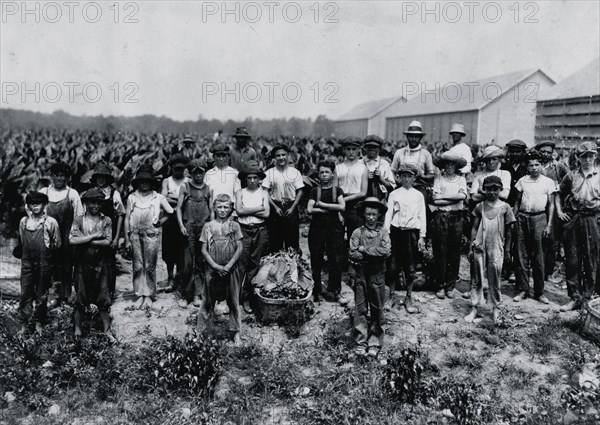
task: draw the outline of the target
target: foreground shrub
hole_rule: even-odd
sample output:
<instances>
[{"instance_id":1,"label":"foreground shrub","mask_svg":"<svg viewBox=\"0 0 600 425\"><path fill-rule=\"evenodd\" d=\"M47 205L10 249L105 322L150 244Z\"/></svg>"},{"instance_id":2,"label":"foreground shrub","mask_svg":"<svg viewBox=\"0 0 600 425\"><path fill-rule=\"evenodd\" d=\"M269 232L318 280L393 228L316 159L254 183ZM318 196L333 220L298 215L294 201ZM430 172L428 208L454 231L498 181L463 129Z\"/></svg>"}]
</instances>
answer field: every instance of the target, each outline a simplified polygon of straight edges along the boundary
<instances>
[{"instance_id":1,"label":"foreground shrub","mask_svg":"<svg viewBox=\"0 0 600 425\"><path fill-rule=\"evenodd\" d=\"M431 387L428 381L424 379L424 372L434 371L433 367L426 356L422 352L419 346L412 348L404 348L397 356L390 358L384 368L383 387L385 392L392 398L402 403L414 404L419 403L427 404L432 394Z\"/></svg>"}]
</instances>

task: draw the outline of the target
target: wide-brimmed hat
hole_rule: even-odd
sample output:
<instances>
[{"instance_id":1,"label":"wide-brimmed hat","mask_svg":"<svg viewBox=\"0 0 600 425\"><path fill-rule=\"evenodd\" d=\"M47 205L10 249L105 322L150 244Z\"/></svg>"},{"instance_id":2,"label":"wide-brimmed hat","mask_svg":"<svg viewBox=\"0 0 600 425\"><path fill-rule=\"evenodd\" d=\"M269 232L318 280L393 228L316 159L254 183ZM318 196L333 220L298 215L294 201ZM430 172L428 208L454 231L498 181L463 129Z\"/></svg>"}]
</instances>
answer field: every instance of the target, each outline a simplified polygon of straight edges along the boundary
<instances>
[{"instance_id":1,"label":"wide-brimmed hat","mask_svg":"<svg viewBox=\"0 0 600 425\"><path fill-rule=\"evenodd\" d=\"M28 193L25 200L26 204L48 204L48 197L46 194L36 191Z\"/></svg>"},{"instance_id":2,"label":"wide-brimmed hat","mask_svg":"<svg viewBox=\"0 0 600 425\"><path fill-rule=\"evenodd\" d=\"M105 195L100 189L96 188L92 188L84 192L81 196L81 202L100 201L104 201L105 199Z\"/></svg>"},{"instance_id":3,"label":"wide-brimmed hat","mask_svg":"<svg viewBox=\"0 0 600 425\"><path fill-rule=\"evenodd\" d=\"M464 125L459 123L454 123L452 126L450 132L449 130L449 134L455 133L459 133L465 136L466 134Z\"/></svg>"},{"instance_id":4,"label":"wide-brimmed hat","mask_svg":"<svg viewBox=\"0 0 600 425\"><path fill-rule=\"evenodd\" d=\"M538 150L542 148L543 147L549 146L550 147L554 150L556 148L556 144L552 141L546 140L548 141L543 141L539 143L535 146L535 149Z\"/></svg>"},{"instance_id":5,"label":"wide-brimmed hat","mask_svg":"<svg viewBox=\"0 0 600 425\"><path fill-rule=\"evenodd\" d=\"M361 147L362 143L360 139L358 137L352 136L348 136L341 140L341 146L344 148L353 146L356 147Z\"/></svg>"},{"instance_id":6,"label":"wide-brimmed hat","mask_svg":"<svg viewBox=\"0 0 600 425\"><path fill-rule=\"evenodd\" d=\"M375 197L367 197L367 198L357 204L356 207L357 211L362 212L367 207L375 208L379 210L381 214L384 214L387 210L388 209L386 205L377 198Z\"/></svg>"},{"instance_id":7,"label":"wide-brimmed hat","mask_svg":"<svg viewBox=\"0 0 600 425\"><path fill-rule=\"evenodd\" d=\"M375 135L369 135L364 139L363 144L364 148L369 147L379 147L379 148L383 145L383 141L380 136Z\"/></svg>"},{"instance_id":8,"label":"wide-brimmed hat","mask_svg":"<svg viewBox=\"0 0 600 425\"><path fill-rule=\"evenodd\" d=\"M207 166L205 162L199 159L192 159L194 160L189 161L187 165L187 168L190 173L193 173L195 170L200 169L204 172L206 172Z\"/></svg>"},{"instance_id":9,"label":"wide-brimmed hat","mask_svg":"<svg viewBox=\"0 0 600 425\"><path fill-rule=\"evenodd\" d=\"M489 146L485 148L484 149L479 159L481 161L492 158L501 158L505 156L505 155L504 151L500 148L496 146Z\"/></svg>"},{"instance_id":10,"label":"wide-brimmed hat","mask_svg":"<svg viewBox=\"0 0 600 425\"><path fill-rule=\"evenodd\" d=\"M448 162L452 162L456 164L457 169L461 169L467 165L467 161L463 158L459 156L455 155L450 152L443 152L442 155L433 159L433 162L436 167L441 168Z\"/></svg>"},{"instance_id":11,"label":"wide-brimmed hat","mask_svg":"<svg viewBox=\"0 0 600 425\"><path fill-rule=\"evenodd\" d=\"M422 131L422 126L420 122L415 120L410 123L406 132L405 130L404 133L406 135L412 134L415 135L421 135L423 136L427 134Z\"/></svg>"},{"instance_id":12,"label":"wide-brimmed hat","mask_svg":"<svg viewBox=\"0 0 600 425\"><path fill-rule=\"evenodd\" d=\"M235 138L250 139L251 137L246 128L244 127L239 127L236 129L236 133L232 136Z\"/></svg>"},{"instance_id":13,"label":"wide-brimmed hat","mask_svg":"<svg viewBox=\"0 0 600 425\"><path fill-rule=\"evenodd\" d=\"M218 143L214 145L213 145L210 150L213 155L218 153L222 153L229 154L230 149L228 145L222 143Z\"/></svg>"},{"instance_id":14,"label":"wide-brimmed hat","mask_svg":"<svg viewBox=\"0 0 600 425\"><path fill-rule=\"evenodd\" d=\"M596 143L594 142L584 142L579 144L576 148L576 154L577 156L581 156L585 154L590 152L598 154L597 153L598 149Z\"/></svg>"},{"instance_id":15,"label":"wide-brimmed hat","mask_svg":"<svg viewBox=\"0 0 600 425\"><path fill-rule=\"evenodd\" d=\"M262 169L259 166L258 162L253 160L251 160L246 163L243 169L239 172L238 177L241 179L245 179L248 175L252 174L256 174L260 180L264 179L266 176Z\"/></svg>"},{"instance_id":16,"label":"wide-brimmed hat","mask_svg":"<svg viewBox=\"0 0 600 425\"><path fill-rule=\"evenodd\" d=\"M136 174L134 178L132 179L131 184L131 185L135 187L139 185L142 181L147 181L153 184L156 183L156 179L153 174L148 168L144 167L142 167Z\"/></svg>"},{"instance_id":17,"label":"wide-brimmed hat","mask_svg":"<svg viewBox=\"0 0 600 425\"><path fill-rule=\"evenodd\" d=\"M419 172L418 168L415 164L411 163L401 163L396 170L393 171L397 174L406 173L414 174L412 175L417 176Z\"/></svg>"},{"instance_id":18,"label":"wide-brimmed hat","mask_svg":"<svg viewBox=\"0 0 600 425\"><path fill-rule=\"evenodd\" d=\"M482 185L482 187L489 186L496 186L502 189L503 188L503 184L501 179L499 176L491 175L493 176L488 176L484 178Z\"/></svg>"},{"instance_id":19,"label":"wide-brimmed hat","mask_svg":"<svg viewBox=\"0 0 600 425\"><path fill-rule=\"evenodd\" d=\"M111 168L106 164L104 163L100 163L98 164L97 164L90 179L93 185L96 178L97 179L98 177L102 177L106 178L109 182L109 184L115 181Z\"/></svg>"},{"instance_id":20,"label":"wide-brimmed hat","mask_svg":"<svg viewBox=\"0 0 600 425\"><path fill-rule=\"evenodd\" d=\"M507 149L508 148L517 148L526 150L527 148L527 144L523 141L519 139L514 139L510 141L506 144Z\"/></svg>"}]
</instances>

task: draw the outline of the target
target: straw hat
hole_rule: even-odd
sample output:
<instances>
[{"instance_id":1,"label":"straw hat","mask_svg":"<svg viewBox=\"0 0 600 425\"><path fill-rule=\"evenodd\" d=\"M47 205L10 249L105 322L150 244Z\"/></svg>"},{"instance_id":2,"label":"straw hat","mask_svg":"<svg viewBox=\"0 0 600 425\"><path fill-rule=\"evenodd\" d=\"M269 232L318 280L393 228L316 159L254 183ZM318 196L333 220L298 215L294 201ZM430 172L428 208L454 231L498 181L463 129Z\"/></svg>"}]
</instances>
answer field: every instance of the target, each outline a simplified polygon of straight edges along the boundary
<instances>
[{"instance_id":1,"label":"straw hat","mask_svg":"<svg viewBox=\"0 0 600 425\"><path fill-rule=\"evenodd\" d=\"M449 134L455 133L459 133L463 135L464 136L466 136L464 125L459 123L454 123L452 126L450 132L449 130Z\"/></svg>"},{"instance_id":2,"label":"straw hat","mask_svg":"<svg viewBox=\"0 0 600 425\"><path fill-rule=\"evenodd\" d=\"M375 208L379 210L380 214L386 214L388 207L376 197L368 197L357 204L356 207L357 211L362 212L367 207Z\"/></svg>"},{"instance_id":3,"label":"straw hat","mask_svg":"<svg viewBox=\"0 0 600 425\"><path fill-rule=\"evenodd\" d=\"M406 135L412 134L415 135L421 135L423 136L427 134L422 131L422 126L420 122L415 120L410 123L406 132L405 130L404 133Z\"/></svg>"},{"instance_id":4,"label":"straw hat","mask_svg":"<svg viewBox=\"0 0 600 425\"><path fill-rule=\"evenodd\" d=\"M467 161L463 158L459 156L453 154L449 152L445 152L440 156L433 159L433 162L436 167L441 168L448 162L455 162L457 169L461 169L467 165Z\"/></svg>"},{"instance_id":5,"label":"straw hat","mask_svg":"<svg viewBox=\"0 0 600 425\"><path fill-rule=\"evenodd\" d=\"M484 149L480 158L481 161L492 158L501 158L505 156L505 155L504 151L500 148L496 146L489 146Z\"/></svg>"}]
</instances>

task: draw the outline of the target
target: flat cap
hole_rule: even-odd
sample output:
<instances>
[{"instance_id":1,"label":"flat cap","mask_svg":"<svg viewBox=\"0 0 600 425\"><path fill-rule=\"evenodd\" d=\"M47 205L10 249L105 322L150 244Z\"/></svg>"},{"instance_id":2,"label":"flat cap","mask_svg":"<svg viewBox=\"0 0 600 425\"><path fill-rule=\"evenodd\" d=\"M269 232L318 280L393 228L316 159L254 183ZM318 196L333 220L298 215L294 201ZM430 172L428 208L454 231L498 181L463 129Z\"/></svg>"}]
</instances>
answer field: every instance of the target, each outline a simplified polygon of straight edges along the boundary
<instances>
[{"instance_id":1,"label":"flat cap","mask_svg":"<svg viewBox=\"0 0 600 425\"><path fill-rule=\"evenodd\" d=\"M584 142L579 144L576 148L576 152L577 156L580 156L590 152L595 153L597 154L597 150L598 150L596 143L592 142Z\"/></svg>"},{"instance_id":2,"label":"flat cap","mask_svg":"<svg viewBox=\"0 0 600 425\"><path fill-rule=\"evenodd\" d=\"M361 147L361 140L358 138L353 136L349 136L343 139L342 139L341 143L342 147L350 147L352 146L357 147Z\"/></svg>"},{"instance_id":3,"label":"flat cap","mask_svg":"<svg viewBox=\"0 0 600 425\"><path fill-rule=\"evenodd\" d=\"M212 154L221 153L229 153L230 148L229 147L229 146L223 143L218 143L214 145L213 145L210 150Z\"/></svg>"},{"instance_id":4,"label":"flat cap","mask_svg":"<svg viewBox=\"0 0 600 425\"><path fill-rule=\"evenodd\" d=\"M26 204L47 204L48 202L48 197L46 194L36 191L27 194L26 199Z\"/></svg>"},{"instance_id":5,"label":"flat cap","mask_svg":"<svg viewBox=\"0 0 600 425\"><path fill-rule=\"evenodd\" d=\"M380 147L383 145L383 141L379 136L375 135L369 135L364 139L363 146L365 147L372 146L376 147Z\"/></svg>"},{"instance_id":6,"label":"flat cap","mask_svg":"<svg viewBox=\"0 0 600 425\"><path fill-rule=\"evenodd\" d=\"M502 189L503 188L503 184L501 178L498 176L493 175L485 178L483 181L482 187L489 186L494 186L498 187Z\"/></svg>"},{"instance_id":7,"label":"flat cap","mask_svg":"<svg viewBox=\"0 0 600 425\"><path fill-rule=\"evenodd\" d=\"M508 148L516 148L527 149L527 144L523 141L519 139L514 139L510 141L506 144L507 149Z\"/></svg>"},{"instance_id":8,"label":"flat cap","mask_svg":"<svg viewBox=\"0 0 600 425\"><path fill-rule=\"evenodd\" d=\"M405 173L409 173L414 175L414 176L418 175L418 169L416 165L412 163L401 163L395 171L398 174Z\"/></svg>"}]
</instances>

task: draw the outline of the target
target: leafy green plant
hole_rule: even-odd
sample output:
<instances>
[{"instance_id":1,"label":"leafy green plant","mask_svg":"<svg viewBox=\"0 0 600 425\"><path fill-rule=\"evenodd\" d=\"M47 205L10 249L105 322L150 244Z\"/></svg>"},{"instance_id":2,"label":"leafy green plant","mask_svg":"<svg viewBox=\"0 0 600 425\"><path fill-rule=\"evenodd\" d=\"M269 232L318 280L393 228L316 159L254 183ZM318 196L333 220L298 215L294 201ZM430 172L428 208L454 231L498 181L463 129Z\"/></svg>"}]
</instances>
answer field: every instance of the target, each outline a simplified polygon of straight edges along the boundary
<instances>
[{"instance_id":1,"label":"leafy green plant","mask_svg":"<svg viewBox=\"0 0 600 425\"><path fill-rule=\"evenodd\" d=\"M424 372L434 370L428 359L422 352L418 345L414 348L407 347L401 350L398 355L389 359L384 369L384 377L382 381L384 391L393 398L403 403L415 404L416 403L427 403L431 396L431 389L428 382L424 378Z\"/></svg>"}]
</instances>

